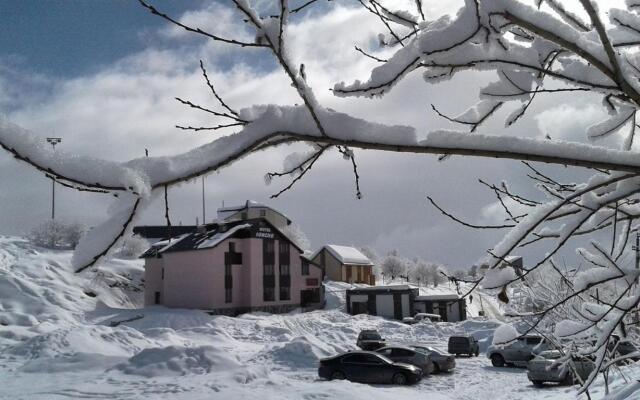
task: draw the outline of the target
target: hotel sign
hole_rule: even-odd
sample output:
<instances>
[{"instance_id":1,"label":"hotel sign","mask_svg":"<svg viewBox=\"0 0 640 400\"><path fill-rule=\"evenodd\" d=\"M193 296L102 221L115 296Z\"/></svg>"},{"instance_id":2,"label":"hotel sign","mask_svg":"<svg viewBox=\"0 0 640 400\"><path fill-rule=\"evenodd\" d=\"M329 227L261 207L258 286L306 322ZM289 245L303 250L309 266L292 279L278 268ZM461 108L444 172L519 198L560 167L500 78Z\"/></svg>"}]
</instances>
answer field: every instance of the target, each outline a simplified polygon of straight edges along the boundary
<instances>
[{"instance_id":1,"label":"hotel sign","mask_svg":"<svg viewBox=\"0 0 640 400\"><path fill-rule=\"evenodd\" d=\"M257 238L274 239L275 235L274 234L269 227L259 227L255 234L256 239Z\"/></svg>"}]
</instances>

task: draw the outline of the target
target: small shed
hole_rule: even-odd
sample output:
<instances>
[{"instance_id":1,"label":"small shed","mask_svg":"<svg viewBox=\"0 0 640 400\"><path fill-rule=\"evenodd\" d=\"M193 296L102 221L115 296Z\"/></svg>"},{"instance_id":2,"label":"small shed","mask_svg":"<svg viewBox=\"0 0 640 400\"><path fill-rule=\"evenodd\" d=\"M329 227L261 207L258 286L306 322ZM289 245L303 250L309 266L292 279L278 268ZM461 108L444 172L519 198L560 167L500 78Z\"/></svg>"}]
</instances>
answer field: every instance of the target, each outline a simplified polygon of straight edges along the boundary
<instances>
[{"instance_id":1,"label":"small shed","mask_svg":"<svg viewBox=\"0 0 640 400\"><path fill-rule=\"evenodd\" d=\"M324 268L327 278L334 281L339 281L351 283L361 283L375 285L375 276L373 272L373 262L361 252L357 249L353 247L328 244L316 251L310 258L316 263Z\"/></svg>"},{"instance_id":2,"label":"small shed","mask_svg":"<svg viewBox=\"0 0 640 400\"><path fill-rule=\"evenodd\" d=\"M414 309L414 302L419 293L418 287L411 285L390 285L386 286L376 286L348 289L346 292L346 302L347 312L353 315L360 314L366 314L375 315L387 318L402 320L403 318L412 316L416 313Z\"/></svg>"}]
</instances>

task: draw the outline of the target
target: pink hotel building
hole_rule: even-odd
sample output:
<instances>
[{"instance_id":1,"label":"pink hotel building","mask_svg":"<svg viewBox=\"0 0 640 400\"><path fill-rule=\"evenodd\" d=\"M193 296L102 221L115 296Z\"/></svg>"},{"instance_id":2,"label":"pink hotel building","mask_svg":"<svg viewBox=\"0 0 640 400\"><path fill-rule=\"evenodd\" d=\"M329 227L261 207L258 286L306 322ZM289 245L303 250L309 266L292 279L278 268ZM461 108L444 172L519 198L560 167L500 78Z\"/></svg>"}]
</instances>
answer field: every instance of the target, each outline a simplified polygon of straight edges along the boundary
<instances>
[{"instance_id":1,"label":"pink hotel building","mask_svg":"<svg viewBox=\"0 0 640 400\"><path fill-rule=\"evenodd\" d=\"M204 309L213 314L237 315L246 312L261 311L276 313L287 312L296 308L318 308L324 304L324 293L322 283L325 273L321 267L303 256L303 251L279 229L260 212L263 217L253 218L244 211L238 217L199 227L198 231L184 234L174 238L156 243L141 256L145 259L145 306L158 304L174 308Z\"/></svg>"}]
</instances>

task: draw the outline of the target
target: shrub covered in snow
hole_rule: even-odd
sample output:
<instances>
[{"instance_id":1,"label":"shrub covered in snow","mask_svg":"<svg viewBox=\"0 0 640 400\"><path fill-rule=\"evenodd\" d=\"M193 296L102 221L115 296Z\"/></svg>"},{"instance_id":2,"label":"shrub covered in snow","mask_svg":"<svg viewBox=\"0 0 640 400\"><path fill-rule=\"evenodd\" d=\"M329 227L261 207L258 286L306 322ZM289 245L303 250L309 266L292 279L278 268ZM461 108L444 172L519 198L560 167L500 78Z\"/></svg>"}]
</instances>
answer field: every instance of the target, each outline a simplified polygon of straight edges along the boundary
<instances>
[{"instance_id":1,"label":"shrub covered in snow","mask_svg":"<svg viewBox=\"0 0 640 400\"><path fill-rule=\"evenodd\" d=\"M64 249L75 248L86 231L86 226L78 223L67 223L57 220L52 219L44 222L38 225L31 230L28 237L31 242L41 247L53 249Z\"/></svg>"},{"instance_id":2,"label":"shrub covered in snow","mask_svg":"<svg viewBox=\"0 0 640 400\"><path fill-rule=\"evenodd\" d=\"M149 243L145 239L138 236L131 236L124 239L120 248L116 255L121 258L130 259L136 258L143 254L149 247Z\"/></svg>"}]
</instances>

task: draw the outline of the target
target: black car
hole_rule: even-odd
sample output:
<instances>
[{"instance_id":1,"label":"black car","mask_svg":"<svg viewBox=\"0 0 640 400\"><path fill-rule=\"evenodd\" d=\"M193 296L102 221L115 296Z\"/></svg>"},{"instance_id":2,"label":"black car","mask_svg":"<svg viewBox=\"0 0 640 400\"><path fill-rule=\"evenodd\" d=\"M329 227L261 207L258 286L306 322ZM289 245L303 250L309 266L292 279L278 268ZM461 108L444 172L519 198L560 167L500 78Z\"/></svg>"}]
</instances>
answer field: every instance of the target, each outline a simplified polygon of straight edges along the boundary
<instances>
[{"instance_id":1,"label":"black car","mask_svg":"<svg viewBox=\"0 0 640 400\"><path fill-rule=\"evenodd\" d=\"M467 335L463 335L459 336L452 336L449 338L447 351L452 354L458 356L461 354L465 354L471 356L476 355L474 356L479 356L479 345L477 340L473 336Z\"/></svg>"},{"instance_id":2,"label":"black car","mask_svg":"<svg viewBox=\"0 0 640 400\"><path fill-rule=\"evenodd\" d=\"M360 349L368 351L372 351L385 346L386 344L385 339L383 339L377 330L362 330L359 335L357 339L357 345Z\"/></svg>"},{"instance_id":3,"label":"black car","mask_svg":"<svg viewBox=\"0 0 640 400\"><path fill-rule=\"evenodd\" d=\"M421 380L423 375L421 369L412 365L401 363L395 363L389 359L377 353L364 351L354 351L345 353L329 358L321 359L319 365L318 374L320 378L332 380L337 379L347 379L351 381L365 383L391 383L399 385L412 384Z\"/></svg>"},{"instance_id":4,"label":"black car","mask_svg":"<svg viewBox=\"0 0 640 400\"><path fill-rule=\"evenodd\" d=\"M626 362L636 362L640 360L638 348L631 342L627 339L622 339L619 335L613 334L611 338L607 347L609 351L615 354L615 357L619 357L626 356ZM624 361L620 362L624 364Z\"/></svg>"}]
</instances>

